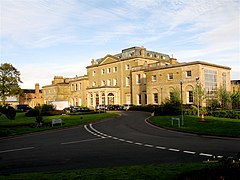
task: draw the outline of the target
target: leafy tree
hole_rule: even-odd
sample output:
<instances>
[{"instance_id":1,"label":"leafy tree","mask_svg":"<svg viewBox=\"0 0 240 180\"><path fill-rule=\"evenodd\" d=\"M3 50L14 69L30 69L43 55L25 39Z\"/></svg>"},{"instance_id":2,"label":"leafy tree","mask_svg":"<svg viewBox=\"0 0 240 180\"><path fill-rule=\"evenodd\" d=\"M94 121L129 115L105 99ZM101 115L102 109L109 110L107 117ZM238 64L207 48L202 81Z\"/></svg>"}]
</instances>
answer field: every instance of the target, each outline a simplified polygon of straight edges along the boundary
<instances>
[{"instance_id":1,"label":"leafy tree","mask_svg":"<svg viewBox=\"0 0 240 180\"><path fill-rule=\"evenodd\" d=\"M231 98L233 108L238 109L240 109L240 85L238 85L238 87L236 91L232 93Z\"/></svg>"},{"instance_id":2,"label":"leafy tree","mask_svg":"<svg viewBox=\"0 0 240 180\"><path fill-rule=\"evenodd\" d=\"M15 67L8 63L3 63L5 64L1 64L0 69L0 95L2 102L3 105L5 105L5 101L8 96L13 96L19 94L20 94L21 90L19 84L20 83L21 83L20 77L20 73Z\"/></svg>"},{"instance_id":3,"label":"leafy tree","mask_svg":"<svg viewBox=\"0 0 240 180\"><path fill-rule=\"evenodd\" d=\"M220 102L221 106L221 108L226 109L228 109L231 101L231 97L230 93L225 90L227 89L221 86L217 91L218 98Z\"/></svg>"},{"instance_id":4,"label":"leafy tree","mask_svg":"<svg viewBox=\"0 0 240 180\"><path fill-rule=\"evenodd\" d=\"M174 88L173 91L170 92L170 100L169 100L171 104L180 104L181 102L181 93L179 89L178 88Z\"/></svg>"}]
</instances>

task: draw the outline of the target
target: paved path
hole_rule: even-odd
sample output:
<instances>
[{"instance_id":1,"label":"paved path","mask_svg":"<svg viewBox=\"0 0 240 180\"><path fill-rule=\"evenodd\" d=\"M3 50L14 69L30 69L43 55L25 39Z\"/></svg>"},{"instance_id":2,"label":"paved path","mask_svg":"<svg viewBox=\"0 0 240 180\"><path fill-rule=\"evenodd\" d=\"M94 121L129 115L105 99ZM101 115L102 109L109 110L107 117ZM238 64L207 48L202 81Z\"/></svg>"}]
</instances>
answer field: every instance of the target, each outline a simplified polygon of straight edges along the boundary
<instances>
[{"instance_id":1,"label":"paved path","mask_svg":"<svg viewBox=\"0 0 240 180\"><path fill-rule=\"evenodd\" d=\"M144 112L121 112L121 116L96 123L71 128L28 135L2 140L0 140L0 173L10 173L55 170L81 168L108 167L145 164L180 162L199 162L205 160L214 156L217 157L233 155L240 151L240 138L218 138L198 136L169 131L149 125L145 120L149 115Z\"/></svg>"}]
</instances>

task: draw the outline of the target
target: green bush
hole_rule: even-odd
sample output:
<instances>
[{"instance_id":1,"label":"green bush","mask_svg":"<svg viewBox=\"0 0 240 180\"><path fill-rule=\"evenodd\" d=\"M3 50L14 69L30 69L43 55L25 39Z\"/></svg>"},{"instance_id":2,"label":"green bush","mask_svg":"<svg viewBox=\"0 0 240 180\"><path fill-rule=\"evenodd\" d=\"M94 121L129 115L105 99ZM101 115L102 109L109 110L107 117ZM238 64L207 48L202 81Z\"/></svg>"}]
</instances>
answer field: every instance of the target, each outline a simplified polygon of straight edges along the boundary
<instances>
[{"instance_id":1,"label":"green bush","mask_svg":"<svg viewBox=\"0 0 240 180\"><path fill-rule=\"evenodd\" d=\"M25 116L30 117L35 117L39 115L39 110L37 109L32 109L28 111L25 113Z\"/></svg>"},{"instance_id":2,"label":"green bush","mask_svg":"<svg viewBox=\"0 0 240 180\"><path fill-rule=\"evenodd\" d=\"M212 114L214 117L229 118L236 119L240 119L240 111L230 110L225 111L227 110L219 110L217 111L213 111Z\"/></svg>"},{"instance_id":3,"label":"green bush","mask_svg":"<svg viewBox=\"0 0 240 180\"><path fill-rule=\"evenodd\" d=\"M35 117L41 115L41 116L45 116L58 115L63 114L63 111L61 111L55 110L55 109L53 105L42 104L44 105L39 105L34 107L36 108L30 110L25 113L25 116L30 117Z\"/></svg>"}]
</instances>

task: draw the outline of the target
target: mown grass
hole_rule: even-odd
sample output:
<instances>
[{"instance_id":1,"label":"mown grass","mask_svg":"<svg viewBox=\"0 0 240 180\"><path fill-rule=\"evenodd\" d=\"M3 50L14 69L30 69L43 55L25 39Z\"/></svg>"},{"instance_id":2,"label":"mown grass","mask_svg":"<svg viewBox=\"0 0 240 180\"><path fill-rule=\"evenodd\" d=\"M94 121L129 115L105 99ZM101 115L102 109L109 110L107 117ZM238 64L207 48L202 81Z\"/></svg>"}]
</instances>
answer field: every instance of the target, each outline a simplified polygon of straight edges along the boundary
<instances>
[{"instance_id":1,"label":"mown grass","mask_svg":"<svg viewBox=\"0 0 240 180\"><path fill-rule=\"evenodd\" d=\"M86 169L71 170L55 171L50 172L28 173L16 174L0 175L0 179L5 180L22 179L26 180L30 180L35 179L33 180L51 179L55 180L68 179L100 180L117 180L121 179L128 180L144 180L159 179L163 180L176 179L182 174L190 171L203 169L216 166L216 164L191 163L186 163L184 164L170 164L148 165L135 166L119 167L108 168Z\"/></svg>"},{"instance_id":2,"label":"mown grass","mask_svg":"<svg viewBox=\"0 0 240 180\"><path fill-rule=\"evenodd\" d=\"M174 126L172 126L171 121L172 116L155 116L150 118L150 122L151 122L156 125L163 127L172 128L182 131L191 132L195 133L212 135L225 136L236 137L240 137L240 120L238 119L220 118L208 116L205 117L205 122L201 122L201 117L193 116L184 116L184 125L180 127L178 127L177 122L174 122ZM178 117L181 119L181 116Z\"/></svg>"},{"instance_id":3,"label":"mown grass","mask_svg":"<svg viewBox=\"0 0 240 180\"><path fill-rule=\"evenodd\" d=\"M95 122L104 119L116 116L118 114L114 113L102 113L96 114L76 115L65 115L47 116L43 116L44 123L42 127L37 127L36 118L34 117L27 117L26 118L25 113L17 113L15 120L10 120L8 119L3 115L0 116L0 137L7 136L19 135L28 133L41 131L58 128L75 126L92 122ZM55 118L61 118L63 121L63 126L56 126L52 127L51 124L51 120Z\"/></svg>"}]
</instances>

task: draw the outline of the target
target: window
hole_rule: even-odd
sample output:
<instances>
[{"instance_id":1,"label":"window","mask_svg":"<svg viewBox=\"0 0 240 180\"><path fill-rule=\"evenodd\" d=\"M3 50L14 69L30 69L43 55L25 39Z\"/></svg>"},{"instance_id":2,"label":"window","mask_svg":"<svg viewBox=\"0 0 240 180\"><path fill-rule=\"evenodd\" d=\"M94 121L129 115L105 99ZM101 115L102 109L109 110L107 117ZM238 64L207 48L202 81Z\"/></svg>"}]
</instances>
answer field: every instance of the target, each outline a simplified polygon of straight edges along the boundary
<instances>
[{"instance_id":1,"label":"window","mask_svg":"<svg viewBox=\"0 0 240 180\"><path fill-rule=\"evenodd\" d=\"M139 94L137 95L138 105L141 105L141 94Z\"/></svg>"},{"instance_id":2,"label":"window","mask_svg":"<svg viewBox=\"0 0 240 180\"><path fill-rule=\"evenodd\" d=\"M71 85L71 90L74 91L74 84ZM50 94L50 89L49 92Z\"/></svg>"},{"instance_id":3,"label":"window","mask_svg":"<svg viewBox=\"0 0 240 180\"><path fill-rule=\"evenodd\" d=\"M96 71L93 71L93 76L96 76Z\"/></svg>"},{"instance_id":4,"label":"window","mask_svg":"<svg viewBox=\"0 0 240 180\"><path fill-rule=\"evenodd\" d=\"M106 84L105 80L102 80L101 85L103 86L107 85Z\"/></svg>"},{"instance_id":5,"label":"window","mask_svg":"<svg viewBox=\"0 0 240 180\"><path fill-rule=\"evenodd\" d=\"M105 104L105 94L103 92L102 97L102 104Z\"/></svg>"},{"instance_id":6,"label":"window","mask_svg":"<svg viewBox=\"0 0 240 180\"><path fill-rule=\"evenodd\" d=\"M216 91L217 89L217 72L216 70L206 69L204 70L205 86L205 91L209 91L208 90L212 91Z\"/></svg>"},{"instance_id":7,"label":"window","mask_svg":"<svg viewBox=\"0 0 240 180\"><path fill-rule=\"evenodd\" d=\"M125 67L126 70L130 70L130 65L128 63Z\"/></svg>"},{"instance_id":8,"label":"window","mask_svg":"<svg viewBox=\"0 0 240 180\"><path fill-rule=\"evenodd\" d=\"M190 71L186 71L186 77L191 77L192 75L191 71L189 70Z\"/></svg>"},{"instance_id":9,"label":"window","mask_svg":"<svg viewBox=\"0 0 240 180\"><path fill-rule=\"evenodd\" d=\"M130 86L130 76L129 76L127 77L126 78L126 86Z\"/></svg>"},{"instance_id":10,"label":"window","mask_svg":"<svg viewBox=\"0 0 240 180\"><path fill-rule=\"evenodd\" d=\"M169 73L168 75L168 79L171 80L173 79L173 73Z\"/></svg>"},{"instance_id":11,"label":"window","mask_svg":"<svg viewBox=\"0 0 240 180\"><path fill-rule=\"evenodd\" d=\"M146 84L146 74L143 74L143 83Z\"/></svg>"},{"instance_id":12,"label":"window","mask_svg":"<svg viewBox=\"0 0 240 180\"><path fill-rule=\"evenodd\" d=\"M96 82L94 81L92 84L93 88L94 87L96 86Z\"/></svg>"},{"instance_id":13,"label":"window","mask_svg":"<svg viewBox=\"0 0 240 180\"><path fill-rule=\"evenodd\" d=\"M113 79L113 86L117 86L117 79Z\"/></svg>"},{"instance_id":14,"label":"window","mask_svg":"<svg viewBox=\"0 0 240 180\"><path fill-rule=\"evenodd\" d=\"M93 106L93 94L90 94L90 105Z\"/></svg>"},{"instance_id":15,"label":"window","mask_svg":"<svg viewBox=\"0 0 240 180\"><path fill-rule=\"evenodd\" d=\"M188 99L188 103L193 103L193 91L188 91L188 95L187 93Z\"/></svg>"},{"instance_id":16,"label":"window","mask_svg":"<svg viewBox=\"0 0 240 180\"><path fill-rule=\"evenodd\" d=\"M79 90L78 89L78 87L76 83L75 85L75 91Z\"/></svg>"},{"instance_id":17,"label":"window","mask_svg":"<svg viewBox=\"0 0 240 180\"><path fill-rule=\"evenodd\" d=\"M82 88L82 84L80 82L79 84L79 90L83 89Z\"/></svg>"},{"instance_id":18,"label":"window","mask_svg":"<svg viewBox=\"0 0 240 180\"><path fill-rule=\"evenodd\" d=\"M222 85L225 90L226 88L226 72L223 72L222 75Z\"/></svg>"},{"instance_id":19,"label":"window","mask_svg":"<svg viewBox=\"0 0 240 180\"><path fill-rule=\"evenodd\" d=\"M139 84L141 83L141 78L140 74L137 74L136 77L136 83Z\"/></svg>"},{"instance_id":20,"label":"window","mask_svg":"<svg viewBox=\"0 0 240 180\"><path fill-rule=\"evenodd\" d=\"M158 93L153 93L153 102L154 104L158 104Z\"/></svg>"},{"instance_id":21,"label":"window","mask_svg":"<svg viewBox=\"0 0 240 180\"><path fill-rule=\"evenodd\" d=\"M126 96L126 104L131 104L131 97L128 93Z\"/></svg>"},{"instance_id":22,"label":"window","mask_svg":"<svg viewBox=\"0 0 240 180\"><path fill-rule=\"evenodd\" d=\"M107 71L107 73L110 73L111 72L111 68L108 68Z\"/></svg>"},{"instance_id":23,"label":"window","mask_svg":"<svg viewBox=\"0 0 240 180\"><path fill-rule=\"evenodd\" d=\"M108 79L107 81L107 85L110 86L111 86L111 79Z\"/></svg>"},{"instance_id":24,"label":"window","mask_svg":"<svg viewBox=\"0 0 240 180\"><path fill-rule=\"evenodd\" d=\"M117 70L117 67L114 67L113 72L117 72L118 68Z\"/></svg>"},{"instance_id":25,"label":"window","mask_svg":"<svg viewBox=\"0 0 240 180\"><path fill-rule=\"evenodd\" d=\"M101 70L103 75L105 73L105 69L104 69Z\"/></svg>"},{"instance_id":26,"label":"window","mask_svg":"<svg viewBox=\"0 0 240 180\"><path fill-rule=\"evenodd\" d=\"M145 98L145 106L147 103L147 94L144 94Z\"/></svg>"},{"instance_id":27,"label":"window","mask_svg":"<svg viewBox=\"0 0 240 180\"><path fill-rule=\"evenodd\" d=\"M156 75L152 75L152 81L156 81Z\"/></svg>"}]
</instances>

